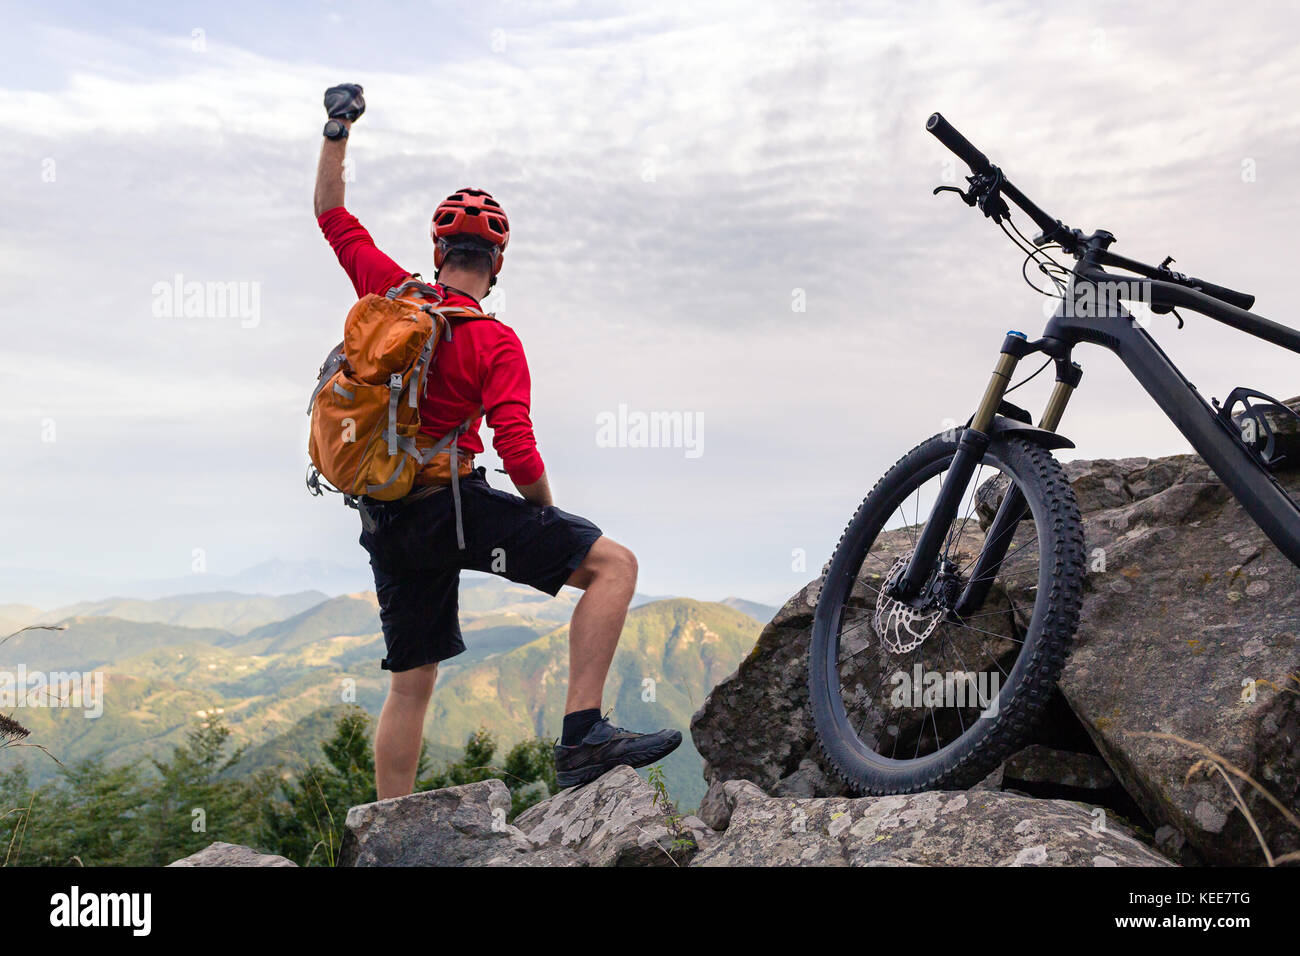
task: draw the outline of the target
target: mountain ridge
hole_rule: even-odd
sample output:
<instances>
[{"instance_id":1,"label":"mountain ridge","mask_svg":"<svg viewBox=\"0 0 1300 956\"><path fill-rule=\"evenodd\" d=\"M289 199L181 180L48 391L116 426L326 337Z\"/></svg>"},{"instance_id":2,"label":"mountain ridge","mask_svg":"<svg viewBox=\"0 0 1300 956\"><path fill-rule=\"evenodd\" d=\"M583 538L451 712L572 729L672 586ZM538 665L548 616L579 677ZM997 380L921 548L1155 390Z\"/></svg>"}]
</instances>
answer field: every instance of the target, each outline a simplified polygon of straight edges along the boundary
<instances>
[{"instance_id":1,"label":"mountain ridge","mask_svg":"<svg viewBox=\"0 0 1300 956\"><path fill-rule=\"evenodd\" d=\"M297 613L239 634L228 629L80 614L64 617L62 631L33 630L12 637L0 651L0 664L44 671L102 672L106 688L104 715L93 722L67 708L28 709L18 715L38 740L67 764L100 751L114 761L159 755L180 741L196 720L219 709L240 743L265 766L276 748L315 754L327 721L309 716L353 701L376 716L386 692L387 676L377 665L384 652L375 594L365 591L324 599ZM521 739L557 731L562 714L567 658L567 618L572 605L544 595L525 601L510 582L483 581L472 584L481 609L461 615L468 650L443 664L427 739L436 757L461 750L467 736L483 724L494 731L504 749ZM759 623L734 607L686 598L658 598L631 610L607 687L608 699L617 719L633 727L685 726L713 683L732 670L757 638ZM702 782L698 757L688 745L666 770L677 796L697 800ZM54 765L25 751L20 759L41 779L54 772ZM179 602L163 598L153 616L174 617ZM132 602L138 616L151 616L144 602ZM202 593L179 604L203 605ZM82 608L117 606L86 603Z\"/></svg>"}]
</instances>

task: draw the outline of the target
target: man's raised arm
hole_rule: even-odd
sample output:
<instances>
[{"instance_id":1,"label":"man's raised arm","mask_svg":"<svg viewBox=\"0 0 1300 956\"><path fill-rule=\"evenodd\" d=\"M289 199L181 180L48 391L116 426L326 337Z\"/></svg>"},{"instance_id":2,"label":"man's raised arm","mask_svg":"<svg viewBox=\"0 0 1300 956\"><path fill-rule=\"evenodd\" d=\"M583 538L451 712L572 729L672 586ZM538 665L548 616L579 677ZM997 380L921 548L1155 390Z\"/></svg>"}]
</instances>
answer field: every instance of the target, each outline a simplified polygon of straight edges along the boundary
<instances>
[{"instance_id":1,"label":"man's raised arm","mask_svg":"<svg viewBox=\"0 0 1300 956\"><path fill-rule=\"evenodd\" d=\"M352 124L364 113L365 107L362 87L357 84L342 84L326 90L324 97L324 104L329 118L324 129L324 140L319 157L314 194L314 212L317 218L330 209L344 205L345 187L343 168L347 139Z\"/></svg>"}]
</instances>

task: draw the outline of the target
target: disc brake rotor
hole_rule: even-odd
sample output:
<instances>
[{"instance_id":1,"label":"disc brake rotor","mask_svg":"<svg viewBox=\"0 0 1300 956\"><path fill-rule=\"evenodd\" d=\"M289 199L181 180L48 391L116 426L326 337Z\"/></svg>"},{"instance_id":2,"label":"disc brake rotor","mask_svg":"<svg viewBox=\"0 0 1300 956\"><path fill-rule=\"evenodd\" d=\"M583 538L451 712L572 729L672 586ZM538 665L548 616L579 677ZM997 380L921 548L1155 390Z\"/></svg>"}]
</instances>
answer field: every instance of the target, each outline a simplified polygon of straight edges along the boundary
<instances>
[{"instance_id":1,"label":"disc brake rotor","mask_svg":"<svg viewBox=\"0 0 1300 956\"><path fill-rule=\"evenodd\" d=\"M929 637L942 621L946 610L942 605L918 608L888 596L883 587L879 593L873 619L873 626L884 645L894 654L904 654L918 647ZM884 579L886 583L893 583L906 566L911 556L910 552L897 560Z\"/></svg>"}]
</instances>

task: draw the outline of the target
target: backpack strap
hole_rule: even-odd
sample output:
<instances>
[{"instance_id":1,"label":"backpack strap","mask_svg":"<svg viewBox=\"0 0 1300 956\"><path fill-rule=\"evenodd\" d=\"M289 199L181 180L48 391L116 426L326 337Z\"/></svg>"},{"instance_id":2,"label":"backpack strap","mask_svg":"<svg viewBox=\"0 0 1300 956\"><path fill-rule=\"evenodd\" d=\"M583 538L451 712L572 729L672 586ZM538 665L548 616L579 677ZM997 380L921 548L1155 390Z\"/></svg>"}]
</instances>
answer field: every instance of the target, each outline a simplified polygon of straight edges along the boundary
<instances>
[{"instance_id":1,"label":"backpack strap","mask_svg":"<svg viewBox=\"0 0 1300 956\"><path fill-rule=\"evenodd\" d=\"M398 285L392 287L384 294L387 299L395 299L413 292L421 298L427 298L439 303L443 301L443 296L437 288L422 281L417 273Z\"/></svg>"},{"instance_id":2,"label":"backpack strap","mask_svg":"<svg viewBox=\"0 0 1300 956\"><path fill-rule=\"evenodd\" d=\"M481 405L476 412L470 415L461 425L445 436L427 453L429 457L445 449L449 452L449 462L458 547L461 551L466 548L463 523L463 515L459 482L459 458L458 439L466 433L474 421L486 414L485 408ZM443 317L445 324L445 337L448 342L453 339L452 318L458 319L463 322L482 320L496 321L496 316L461 307L444 307L428 310Z\"/></svg>"},{"instance_id":3,"label":"backpack strap","mask_svg":"<svg viewBox=\"0 0 1300 956\"><path fill-rule=\"evenodd\" d=\"M499 321L494 314L487 313L458 306L432 308L427 306L423 309L429 313L442 316L445 323L445 330L444 337L446 341L451 341L453 337L452 328L452 318L457 319L463 322L482 320Z\"/></svg>"},{"instance_id":4,"label":"backpack strap","mask_svg":"<svg viewBox=\"0 0 1300 956\"><path fill-rule=\"evenodd\" d=\"M311 395L307 409L307 414L310 415L316 399L328 381L334 373L346 360L344 353L344 346L341 342L330 353L320 367L318 374L318 382Z\"/></svg>"},{"instance_id":5,"label":"backpack strap","mask_svg":"<svg viewBox=\"0 0 1300 956\"><path fill-rule=\"evenodd\" d=\"M475 420L485 414L485 408L481 405L478 410L472 414L455 429L447 434L425 453L426 461L445 449L449 452L450 476L455 517L458 548L464 551L466 547L463 523L463 516L459 483L459 466L458 439L466 433Z\"/></svg>"}]
</instances>

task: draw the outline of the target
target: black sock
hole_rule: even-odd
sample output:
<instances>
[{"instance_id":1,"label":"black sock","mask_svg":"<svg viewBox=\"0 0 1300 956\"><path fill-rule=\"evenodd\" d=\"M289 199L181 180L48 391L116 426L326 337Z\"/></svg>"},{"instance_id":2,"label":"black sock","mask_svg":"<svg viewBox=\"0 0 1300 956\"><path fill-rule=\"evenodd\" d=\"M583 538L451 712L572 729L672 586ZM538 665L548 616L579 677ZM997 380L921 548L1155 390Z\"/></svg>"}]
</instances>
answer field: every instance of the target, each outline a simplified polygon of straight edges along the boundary
<instances>
[{"instance_id":1,"label":"black sock","mask_svg":"<svg viewBox=\"0 0 1300 956\"><path fill-rule=\"evenodd\" d=\"M580 743L593 725L601 719L601 713L599 708L592 708L569 713L564 716L561 742L562 746L574 746Z\"/></svg>"}]
</instances>

